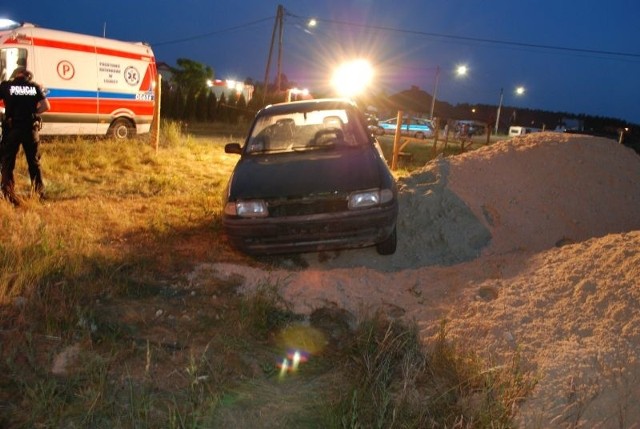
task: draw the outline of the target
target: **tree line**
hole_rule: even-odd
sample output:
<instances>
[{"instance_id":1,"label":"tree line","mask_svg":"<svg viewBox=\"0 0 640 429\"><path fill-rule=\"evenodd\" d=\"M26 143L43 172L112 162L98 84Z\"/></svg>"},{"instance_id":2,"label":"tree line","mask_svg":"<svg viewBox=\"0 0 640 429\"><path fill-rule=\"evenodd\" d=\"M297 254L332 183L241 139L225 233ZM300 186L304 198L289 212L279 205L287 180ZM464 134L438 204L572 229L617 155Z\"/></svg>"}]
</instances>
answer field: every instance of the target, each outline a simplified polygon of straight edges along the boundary
<instances>
[{"instance_id":1,"label":"tree line","mask_svg":"<svg viewBox=\"0 0 640 429\"><path fill-rule=\"evenodd\" d=\"M169 119L187 122L213 122L227 124L235 124L252 119L256 112L266 105L284 101L287 91L277 91L271 84L268 88L268 96L264 98L264 85L247 78L243 83L254 86L253 96L248 101L242 92L231 91L217 95L207 83L214 80L214 72L212 68L201 63L189 59L181 58L176 61L176 67L170 67L170 76L163 79L161 95L162 117ZM285 78L285 85L289 84Z\"/></svg>"},{"instance_id":2,"label":"tree line","mask_svg":"<svg viewBox=\"0 0 640 429\"><path fill-rule=\"evenodd\" d=\"M182 58L177 60L175 67L170 67L170 77L162 82L162 116L169 119L186 122L203 122L233 124L250 121L258 110L269 104L285 101L287 90L297 86L295 82L289 82L284 74L280 76L278 88L275 83L266 85L248 78L243 82L254 87L253 97L247 101L244 94L232 92L216 95L206 83L214 80L214 70L210 67L189 59ZM496 106L460 104L454 106L444 101L436 100L434 112L430 112L432 104L431 95L412 85L410 89L389 95L381 91L372 91L356 100L366 110L373 107L382 119L386 119L385 115L393 116L399 110L427 118L432 113L440 119L466 120L473 119L486 123L491 129L496 123ZM583 114L578 115L565 112L552 112L504 106L499 126L502 129L508 129L509 125L521 125L552 130L561 125L564 119L579 119L583 125L583 132L615 136L621 130L625 130L626 143L638 146L640 142L640 136L637 125L614 118L588 116ZM266 98L264 92L266 88L267 92Z\"/></svg>"}]
</instances>

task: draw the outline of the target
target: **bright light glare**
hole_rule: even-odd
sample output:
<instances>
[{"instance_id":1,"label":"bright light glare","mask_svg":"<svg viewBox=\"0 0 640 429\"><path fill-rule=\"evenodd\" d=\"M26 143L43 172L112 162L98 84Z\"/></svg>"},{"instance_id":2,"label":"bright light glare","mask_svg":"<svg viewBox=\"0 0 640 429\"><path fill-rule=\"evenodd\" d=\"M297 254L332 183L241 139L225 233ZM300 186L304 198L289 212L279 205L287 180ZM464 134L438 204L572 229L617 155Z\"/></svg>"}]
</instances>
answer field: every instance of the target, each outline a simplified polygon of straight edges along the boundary
<instances>
[{"instance_id":1,"label":"bright light glare","mask_svg":"<svg viewBox=\"0 0 640 429\"><path fill-rule=\"evenodd\" d=\"M468 67L465 65L459 65L456 69L456 73L458 76L462 76L466 75L468 71Z\"/></svg>"},{"instance_id":2,"label":"bright light glare","mask_svg":"<svg viewBox=\"0 0 640 429\"><path fill-rule=\"evenodd\" d=\"M373 70L369 62L365 60L356 60L345 64L338 67L334 73L331 83L339 95L348 97L356 95L362 92L371 82L373 75Z\"/></svg>"},{"instance_id":3,"label":"bright light glare","mask_svg":"<svg viewBox=\"0 0 640 429\"><path fill-rule=\"evenodd\" d=\"M519 95L523 95L525 92L525 88L521 86L520 86L516 88L516 94Z\"/></svg>"},{"instance_id":4,"label":"bright light glare","mask_svg":"<svg viewBox=\"0 0 640 429\"><path fill-rule=\"evenodd\" d=\"M231 79L227 79L225 82L228 89L230 89L235 90L238 94L242 92L244 89L244 83L242 82Z\"/></svg>"},{"instance_id":5,"label":"bright light glare","mask_svg":"<svg viewBox=\"0 0 640 429\"><path fill-rule=\"evenodd\" d=\"M317 23L316 19L313 19L313 18L308 21L308 26L310 27L314 27L318 24Z\"/></svg>"},{"instance_id":6,"label":"bright light glare","mask_svg":"<svg viewBox=\"0 0 640 429\"><path fill-rule=\"evenodd\" d=\"M293 89L290 89L291 94L296 95L302 95L306 96L309 95L309 91L307 88L301 89L295 88L291 88Z\"/></svg>"},{"instance_id":7,"label":"bright light glare","mask_svg":"<svg viewBox=\"0 0 640 429\"><path fill-rule=\"evenodd\" d=\"M282 359L282 361L277 365L280 369L279 378L282 379L289 373L294 373L298 371L300 367L300 364L307 362L309 358L307 353L297 350L288 353L286 358Z\"/></svg>"},{"instance_id":8,"label":"bright light glare","mask_svg":"<svg viewBox=\"0 0 640 429\"><path fill-rule=\"evenodd\" d=\"M10 19L4 18L0 18L0 30L6 30L15 28L19 26L21 25L17 22Z\"/></svg>"},{"instance_id":9,"label":"bright light glare","mask_svg":"<svg viewBox=\"0 0 640 429\"><path fill-rule=\"evenodd\" d=\"M285 357L281 363L279 366L280 366L280 370L279 377L282 378L285 376L289 369L289 362Z\"/></svg>"},{"instance_id":10,"label":"bright light glare","mask_svg":"<svg viewBox=\"0 0 640 429\"><path fill-rule=\"evenodd\" d=\"M301 355L299 351L295 351L292 361L292 369L294 372L297 371L298 368L301 361Z\"/></svg>"}]
</instances>

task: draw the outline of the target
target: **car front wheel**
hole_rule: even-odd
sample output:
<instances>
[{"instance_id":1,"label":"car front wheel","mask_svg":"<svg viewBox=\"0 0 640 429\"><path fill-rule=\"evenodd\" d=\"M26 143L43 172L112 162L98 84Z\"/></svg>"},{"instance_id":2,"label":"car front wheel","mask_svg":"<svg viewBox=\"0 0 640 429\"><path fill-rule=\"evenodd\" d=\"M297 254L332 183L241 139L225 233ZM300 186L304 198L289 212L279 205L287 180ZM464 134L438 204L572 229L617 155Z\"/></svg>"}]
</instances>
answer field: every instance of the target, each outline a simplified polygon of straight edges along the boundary
<instances>
[{"instance_id":1,"label":"car front wheel","mask_svg":"<svg viewBox=\"0 0 640 429\"><path fill-rule=\"evenodd\" d=\"M380 243L376 244L376 249L378 254L383 255L391 255L395 253L397 245L397 230L395 226L393 230L389 237Z\"/></svg>"}]
</instances>

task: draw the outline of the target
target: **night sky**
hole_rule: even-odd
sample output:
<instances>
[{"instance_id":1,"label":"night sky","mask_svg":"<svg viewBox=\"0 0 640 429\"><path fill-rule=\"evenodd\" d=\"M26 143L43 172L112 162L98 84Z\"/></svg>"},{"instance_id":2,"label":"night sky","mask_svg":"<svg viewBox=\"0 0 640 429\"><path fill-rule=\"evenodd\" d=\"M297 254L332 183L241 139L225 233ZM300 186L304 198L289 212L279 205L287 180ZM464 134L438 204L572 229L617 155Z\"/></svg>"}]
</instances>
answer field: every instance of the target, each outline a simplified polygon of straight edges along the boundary
<instances>
[{"instance_id":1,"label":"night sky","mask_svg":"<svg viewBox=\"0 0 640 429\"><path fill-rule=\"evenodd\" d=\"M150 43L158 60L175 66L177 58L186 58L206 64L214 69L216 78L263 81L278 3L286 10L282 54L282 70L289 80L313 91L324 90L335 65L349 58L368 58L376 68L374 83L389 94L415 86L433 94L437 67L441 70L438 82L438 99L452 103L480 103L497 105L502 87L506 106L618 118L640 125L640 3L636 0L582 1L534 0L405 0L401 1L375 0L303 0L275 2L264 0L199 0L163 1L33 0L28 2L4 2L0 7L0 17L33 23L43 27ZM470 69L465 77L457 77L453 70L462 63ZM525 95L517 96L514 91L517 86L525 86ZM318 19L314 29L306 26L309 18ZM275 75L276 48L270 74L271 80Z\"/></svg>"}]
</instances>

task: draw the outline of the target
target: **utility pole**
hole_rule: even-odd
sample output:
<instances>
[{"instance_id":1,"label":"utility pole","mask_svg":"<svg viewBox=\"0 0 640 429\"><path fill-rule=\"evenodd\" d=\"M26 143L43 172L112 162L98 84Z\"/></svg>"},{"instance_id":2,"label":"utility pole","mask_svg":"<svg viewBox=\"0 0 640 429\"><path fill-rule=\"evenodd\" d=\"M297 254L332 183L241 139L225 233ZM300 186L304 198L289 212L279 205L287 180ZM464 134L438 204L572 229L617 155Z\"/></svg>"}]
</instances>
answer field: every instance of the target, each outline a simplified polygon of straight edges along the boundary
<instances>
[{"instance_id":1,"label":"utility pole","mask_svg":"<svg viewBox=\"0 0 640 429\"><path fill-rule=\"evenodd\" d=\"M282 5L278 5L277 14L276 18L279 23L279 29L278 52L277 68L276 85L276 91L279 93L281 90L281 77L282 55L283 40L284 22L284 8Z\"/></svg>"},{"instance_id":2,"label":"utility pole","mask_svg":"<svg viewBox=\"0 0 640 429\"><path fill-rule=\"evenodd\" d=\"M498 129L500 117L501 109L503 101L503 88L501 88L500 92L500 96L499 103L497 111L495 127L495 135L499 134L498 133Z\"/></svg>"},{"instance_id":3,"label":"utility pole","mask_svg":"<svg viewBox=\"0 0 640 429\"><path fill-rule=\"evenodd\" d=\"M436 68L435 82L434 86L434 90L432 96L431 110L430 115L430 119L433 120L434 116L435 102L437 97L438 85L439 77L440 73L440 69L439 64Z\"/></svg>"},{"instance_id":4,"label":"utility pole","mask_svg":"<svg viewBox=\"0 0 640 429\"><path fill-rule=\"evenodd\" d=\"M282 56L283 34L284 8L282 5L278 5L275 19L267 62L264 81L263 104L265 103L268 90L269 80L269 75L276 35L276 32L278 35L278 52L277 67L276 86L276 90L280 92L281 86L281 68Z\"/></svg>"}]
</instances>

